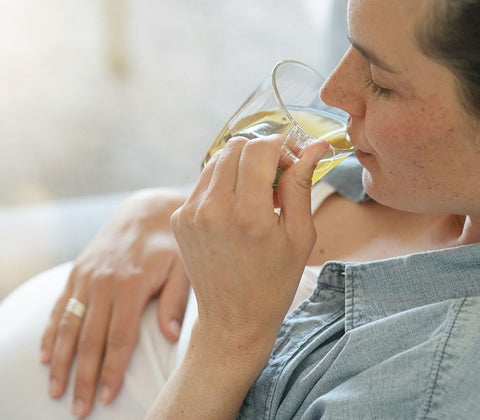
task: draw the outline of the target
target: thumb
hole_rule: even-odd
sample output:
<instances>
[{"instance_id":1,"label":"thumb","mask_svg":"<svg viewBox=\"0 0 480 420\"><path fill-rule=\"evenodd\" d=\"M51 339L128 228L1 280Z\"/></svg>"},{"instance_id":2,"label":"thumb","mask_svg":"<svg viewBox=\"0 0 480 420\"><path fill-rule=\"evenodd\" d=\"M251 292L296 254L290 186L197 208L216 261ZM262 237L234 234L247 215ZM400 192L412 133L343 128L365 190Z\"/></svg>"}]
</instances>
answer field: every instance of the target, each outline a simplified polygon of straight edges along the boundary
<instances>
[{"instance_id":1,"label":"thumb","mask_svg":"<svg viewBox=\"0 0 480 420\"><path fill-rule=\"evenodd\" d=\"M157 303L157 315L159 326L161 331L167 339L173 342L177 341L179 337L189 295L189 283L181 260L178 258L174 264L170 272L167 280L160 293Z\"/></svg>"},{"instance_id":2,"label":"thumb","mask_svg":"<svg viewBox=\"0 0 480 420\"><path fill-rule=\"evenodd\" d=\"M278 185L278 197L283 218L287 224L289 219L298 217L303 218L307 215L311 215L311 196L312 176L318 162L329 150L331 146L326 141L315 141L308 145L303 151L301 159L284 172L280 178Z\"/></svg>"}]
</instances>

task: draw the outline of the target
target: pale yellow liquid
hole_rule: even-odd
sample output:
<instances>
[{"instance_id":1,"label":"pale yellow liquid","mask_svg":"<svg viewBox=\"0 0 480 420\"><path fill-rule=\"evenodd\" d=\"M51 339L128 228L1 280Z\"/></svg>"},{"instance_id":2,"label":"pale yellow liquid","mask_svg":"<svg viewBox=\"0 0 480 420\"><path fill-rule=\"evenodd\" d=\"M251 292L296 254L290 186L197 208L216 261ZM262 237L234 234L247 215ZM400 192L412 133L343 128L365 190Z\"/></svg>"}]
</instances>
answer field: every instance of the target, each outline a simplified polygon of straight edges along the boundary
<instances>
[{"instance_id":1,"label":"pale yellow liquid","mask_svg":"<svg viewBox=\"0 0 480 420\"><path fill-rule=\"evenodd\" d=\"M312 178L312 185L322 178L322 177L345 159L353 150L353 146L347 138L343 124L327 115L321 114L315 110L307 108L303 109L289 109L290 113L297 123L313 138L321 138L335 147L336 153L335 158L324 161L320 161L317 165ZM279 111L262 111L244 118L240 120L232 127L225 126L216 138L210 147L202 164L202 169L215 152L223 148L228 140L235 136L243 136L251 139L272 134L283 134L287 132L291 125L291 123L287 117Z\"/></svg>"}]
</instances>

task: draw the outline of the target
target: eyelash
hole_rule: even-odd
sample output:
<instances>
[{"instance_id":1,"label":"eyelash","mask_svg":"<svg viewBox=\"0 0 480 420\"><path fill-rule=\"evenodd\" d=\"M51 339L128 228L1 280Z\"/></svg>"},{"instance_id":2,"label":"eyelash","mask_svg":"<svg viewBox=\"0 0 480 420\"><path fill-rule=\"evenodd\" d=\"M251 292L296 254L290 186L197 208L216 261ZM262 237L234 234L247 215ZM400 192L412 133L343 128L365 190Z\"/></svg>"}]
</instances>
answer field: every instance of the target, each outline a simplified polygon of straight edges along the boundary
<instances>
[{"instance_id":1,"label":"eyelash","mask_svg":"<svg viewBox=\"0 0 480 420\"><path fill-rule=\"evenodd\" d=\"M384 88L375 83L372 77L370 76L366 79L365 84L365 86L370 89L373 93L379 96L387 98L391 96L392 92L390 89Z\"/></svg>"}]
</instances>

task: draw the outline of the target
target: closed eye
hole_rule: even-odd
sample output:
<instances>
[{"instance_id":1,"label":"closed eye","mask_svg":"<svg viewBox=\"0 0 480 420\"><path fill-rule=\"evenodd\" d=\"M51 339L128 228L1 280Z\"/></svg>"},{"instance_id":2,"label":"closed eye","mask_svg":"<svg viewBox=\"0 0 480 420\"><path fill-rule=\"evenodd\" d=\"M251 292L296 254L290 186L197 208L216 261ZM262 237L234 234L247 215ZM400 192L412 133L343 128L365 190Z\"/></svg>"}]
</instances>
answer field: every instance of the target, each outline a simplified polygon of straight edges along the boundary
<instances>
[{"instance_id":1,"label":"closed eye","mask_svg":"<svg viewBox=\"0 0 480 420\"><path fill-rule=\"evenodd\" d=\"M376 83L375 82L371 76L370 76L366 79L365 84L365 86L371 90L373 94L384 97L390 97L392 93L391 89L384 88L380 86Z\"/></svg>"}]
</instances>

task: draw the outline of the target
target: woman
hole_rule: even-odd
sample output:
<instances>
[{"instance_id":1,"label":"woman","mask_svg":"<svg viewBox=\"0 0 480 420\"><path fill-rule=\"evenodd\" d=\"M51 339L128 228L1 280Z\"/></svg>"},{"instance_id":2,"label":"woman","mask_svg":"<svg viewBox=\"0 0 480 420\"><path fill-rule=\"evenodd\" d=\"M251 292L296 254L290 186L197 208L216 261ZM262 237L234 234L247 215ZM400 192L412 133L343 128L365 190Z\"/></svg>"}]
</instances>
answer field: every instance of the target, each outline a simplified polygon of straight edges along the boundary
<instances>
[{"instance_id":1,"label":"woman","mask_svg":"<svg viewBox=\"0 0 480 420\"><path fill-rule=\"evenodd\" d=\"M358 205L335 194L329 196L311 218L309 179L320 145L312 145L299 163L283 174L277 191L283 211L279 217L273 213L271 187L281 143L276 137L252 142L236 139L206 167L194 191L172 218L172 224L198 304L198 317L184 360L164 385L148 416L152 418L224 418L238 416L248 418L473 418L480 412L477 394L479 387L478 358L480 354L479 299L480 211L478 157L480 153L480 89L478 77L480 1L349 0L349 32L352 45L322 91L323 100L350 113L349 132L363 170L363 187L375 201ZM303 270L306 264L324 264L314 291L285 318L294 296ZM85 416L91 406L94 393L76 384L83 405L76 415ZM81 334L81 321L69 314L63 318L77 322L75 334ZM67 287L62 306L71 297L83 298ZM110 400L117 389L110 389L106 399Z\"/></svg>"},{"instance_id":2,"label":"woman","mask_svg":"<svg viewBox=\"0 0 480 420\"><path fill-rule=\"evenodd\" d=\"M198 303L199 314L184 361L166 384L150 413L150 418L230 418L240 410L239 418L470 418L480 415L478 361L480 353L480 287L478 259L480 255L480 173L477 165L480 154L480 105L479 64L480 26L479 1L349 0L349 32L352 46L323 88L323 100L350 113L349 132L362 167L365 191L377 202L405 212L439 214L418 224L415 241L401 250L407 232L397 232L396 251L429 251L391 259L390 243L376 243L367 257L376 261L356 264L326 263L314 293L282 323L315 240L309 211L308 184L316 153L309 153L280 180L278 192L283 214L273 214L270 187L281 147L274 141L262 140L255 143L237 140L205 170L189 200L173 215L172 224ZM469 57L462 57L457 33L470 29L476 39L468 44ZM366 256L364 250L343 257L356 262Z\"/></svg>"}]
</instances>

